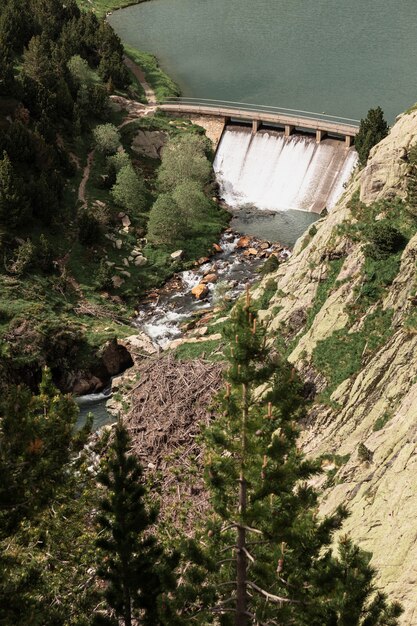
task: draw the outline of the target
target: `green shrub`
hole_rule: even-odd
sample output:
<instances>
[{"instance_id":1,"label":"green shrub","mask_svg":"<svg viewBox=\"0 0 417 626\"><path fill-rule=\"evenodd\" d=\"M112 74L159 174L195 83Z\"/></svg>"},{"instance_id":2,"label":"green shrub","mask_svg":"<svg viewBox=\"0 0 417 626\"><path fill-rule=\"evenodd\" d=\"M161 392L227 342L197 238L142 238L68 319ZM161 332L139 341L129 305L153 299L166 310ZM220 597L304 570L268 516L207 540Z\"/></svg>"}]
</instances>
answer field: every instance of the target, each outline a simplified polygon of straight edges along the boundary
<instances>
[{"instance_id":1,"label":"green shrub","mask_svg":"<svg viewBox=\"0 0 417 626\"><path fill-rule=\"evenodd\" d=\"M360 443L358 447L358 457L361 462L365 462L369 463L372 462L373 457L373 453L362 443Z\"/></svg>"},{"instance_id":2,"label":"green shrub","mask_svg":"<svg viewBox=\"0 0 417 626\"><path fill-rule=\"evenodd\" d=\"M365 250L365 254L376 260L381 259L385 259L389 256L403 250L408 241L401 232L395 227L385 220L374 223L369 229L368 234L369 243Z\"/></svg>"},{"instance_id":3,"label":"green shrub","mask_svg":"<svg viewBox=\"0 0 417 626\"><path fill-rule=\"evenodd\" d=\"M279 268L280 264L280 263L277 257L273 253L265 262L260 268L258 271L263 276L270 273L274 272Z\"/></svg>"}]
</instances>

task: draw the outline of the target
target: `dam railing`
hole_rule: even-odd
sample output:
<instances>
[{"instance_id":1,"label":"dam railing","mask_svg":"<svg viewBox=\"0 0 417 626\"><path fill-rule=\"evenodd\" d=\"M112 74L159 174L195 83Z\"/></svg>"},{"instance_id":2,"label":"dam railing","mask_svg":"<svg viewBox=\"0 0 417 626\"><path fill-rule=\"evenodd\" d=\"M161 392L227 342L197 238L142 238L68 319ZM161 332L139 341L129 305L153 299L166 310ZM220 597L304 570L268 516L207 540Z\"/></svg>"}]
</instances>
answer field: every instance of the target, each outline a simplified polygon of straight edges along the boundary
<instances>
[{"instance_id":1,"label":"dam railing","mask_svg":"<svg viewBox=\"0 0 417 626\"><path fill-rule=\"evenodd\" d=\"M292 134L296 129L316 132L316 141L320 142L327 133L345 137L346 145L350 146L359 129L359 120L331 115L324 113L317 113L286 108L240 102L225 101L210 99L184 98L169 98L159 105L160 109L167 112L206 115L224 118L225 125L232 119L247 121L251 122L254 133L263 124L270 124L283 127L287 136Z\"/></svg>"}]
</instances>

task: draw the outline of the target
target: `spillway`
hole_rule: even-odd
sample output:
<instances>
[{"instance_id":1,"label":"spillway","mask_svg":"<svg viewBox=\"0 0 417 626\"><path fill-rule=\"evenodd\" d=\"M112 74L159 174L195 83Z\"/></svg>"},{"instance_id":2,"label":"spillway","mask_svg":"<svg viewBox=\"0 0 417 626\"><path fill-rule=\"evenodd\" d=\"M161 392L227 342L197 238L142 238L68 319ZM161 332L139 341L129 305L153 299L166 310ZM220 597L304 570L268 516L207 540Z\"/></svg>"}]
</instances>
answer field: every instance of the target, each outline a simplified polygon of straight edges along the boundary
<instances>
[{"instance_id":1,"label":"spillway","mask_svg":"<svg viewBox=\"0 0 417 626\"><path fill-rule=\"evenodd\" d=\"M225 129L215 157L214 166L222 197L228 205L234 207L248 205L253 205L260 209L278 211L285 211L293 209L320 213L324 208L331 209L337 201L344 189L343 185L349 178L357 162L357 153L353 148L347 149L342 141L334 139L326 139L317 144L314 137L302 135L285 136L282 132L264 129L254 134L247 128L230 126Z\"/></svg>"}]
</instances>

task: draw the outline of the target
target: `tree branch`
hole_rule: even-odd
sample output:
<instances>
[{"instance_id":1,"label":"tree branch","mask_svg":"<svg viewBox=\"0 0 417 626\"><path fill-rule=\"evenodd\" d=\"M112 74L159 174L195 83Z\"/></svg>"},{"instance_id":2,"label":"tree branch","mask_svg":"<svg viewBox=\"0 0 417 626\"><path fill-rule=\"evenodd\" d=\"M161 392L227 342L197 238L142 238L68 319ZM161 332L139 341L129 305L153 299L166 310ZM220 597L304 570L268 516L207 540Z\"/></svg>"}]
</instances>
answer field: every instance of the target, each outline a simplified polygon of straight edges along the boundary
<instances>
[{"instance_id":1,"label":"tree branch","mask_svg":"<svg viewBox=\"0 0 417 626\"><path fill-rule=\"evenodd\" d=\"M272 594L261 588L254 583L250 581L246 581L246 584L253 589L265 597L269 601L276 604L289 603L295 603L300 604L301 602Z\"/></svg>"}]
</instances>

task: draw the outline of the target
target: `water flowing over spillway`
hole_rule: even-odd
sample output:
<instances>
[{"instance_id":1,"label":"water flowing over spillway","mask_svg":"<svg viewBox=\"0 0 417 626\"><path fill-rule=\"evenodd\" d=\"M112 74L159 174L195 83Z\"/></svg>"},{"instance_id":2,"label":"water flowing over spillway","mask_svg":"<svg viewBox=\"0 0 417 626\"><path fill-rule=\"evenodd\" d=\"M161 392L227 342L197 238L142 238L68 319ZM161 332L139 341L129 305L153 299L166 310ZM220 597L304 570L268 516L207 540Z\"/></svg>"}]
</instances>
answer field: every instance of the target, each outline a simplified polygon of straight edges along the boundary
<instances>
[{"instance_id":1,"label":"water flowing over spillway","mask_svg":"<svg viewBox=\"0 0 417 626\"><path fill-rule=\"evenodd\" d=\"M228 205L234 207L250 204L260 209L283 211L294 209L319 213L325 208L331 209L342 193L344 183L348 180L357 161L357 155L354 149L347 149L342 141L329 139L316 143L315 138L302 135L293 135L286 138L282 132L271 130L261 130L254 134L248 129L240 127L228 127L223 134L214 163L214 168L221 191L221 195Z\"/></svg>"}]
</instances>

